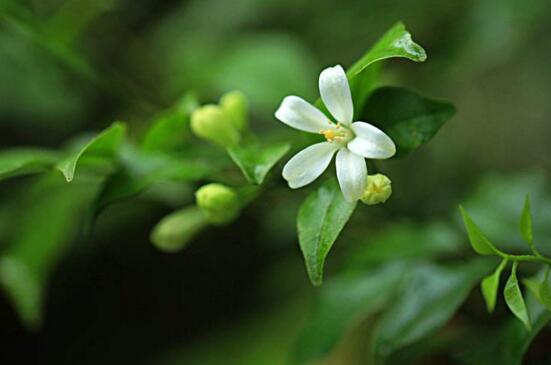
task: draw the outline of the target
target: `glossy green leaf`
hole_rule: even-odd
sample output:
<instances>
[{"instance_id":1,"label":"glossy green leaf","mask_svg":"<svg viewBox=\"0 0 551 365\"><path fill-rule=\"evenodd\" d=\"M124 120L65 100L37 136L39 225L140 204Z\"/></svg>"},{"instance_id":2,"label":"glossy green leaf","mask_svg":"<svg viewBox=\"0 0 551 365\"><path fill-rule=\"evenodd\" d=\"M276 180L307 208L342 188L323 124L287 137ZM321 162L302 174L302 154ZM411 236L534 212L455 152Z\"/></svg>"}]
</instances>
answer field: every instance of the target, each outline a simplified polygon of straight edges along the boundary
<instances>
[{"instance_id":1,"label":"glossy green leaf","mask_svg":"<svg viewBox=\"0 0 551 365\"><path fill-rule=\"evenodd\" d=\"M288 152L290 145L286 143L263 146L254 143L241 146L232 147L227 150L232 159L239 167L248 181L251 183L259 185L262 184L266 176L273 166Z\"/></svg>"},{"instance_id":2,"label":"glossy green leaf","mask_svg":"<svg viewBox=\"0 0 551 365\"><path fill-rule=\"evenodd\" d=\"M471 290L487 271L489 267L489 262L483 259L477 259L467 263L455 266L448 265L443 267L428 263L418 265L410 270L405 277L399 294L382 316L377 334L374 340L374 352L377 359L381 362L390 354L398 349L411 344L432 333L441 327L452 317L459 307L467 298Z\"/></svg>"},{"instance_id":3,"label":"glossy green leaf","mask_svg":"<svg viewBox=\"0 0 551 365\"><path fill-rule=\"evenodd\" d=\"M69 186L59 180L58 176L50 175L45 175L35 182L28 191L24 201L20 202L21 210L6 250L0 256L0 283L13 304L24 324L31 329L37 329L42 324L42 308L49 279L55 266L63 256L79 228L80 220L84 213L83 209L89 202L97 187L97 182L81 183L77 181Z\"/></svg>"},{"instance_id":4,"label":"glossy green leaf","mask_svg":"<svg viewBox=\"0 0 551 365\"><path fill-rule=\"evenodd\" d=\"M175 252L184 248L198 232L208 225L208 221L206 217L197 206L190 206L172 213L163 218L154 228L151 234L151 240L156 247L161 250L167 252Z\"/></svg>"},{"instance_id":5,"label":"glossy green leaf","mask_svg":"<svg viewBox=\"0 0 551 365\"><path fill-rule=\"evenodd\" d=\"M67 182L71 182L73 179L80 160L84 158L94 158L105 159L109 161L114 157L119 147L123 141L126 131L126 126L120 122L116 122L106 129L91 140L87 144L65 159L58 163L57 167L64 176Z\"/></svg>"},{"instance_id":6,"label":"glossy green leaf","mask_svg":"<svg viewBox=\"0 0 551 365\"><path fill-rule=\"evenodd\" d=\"M522 322L529 331L531 330L531 324L530 319L522 293L519 286L518 281L516 274L518 263L514 261L512 271L510 276L506 284L504 291L504 297L507 304L512 313Z\"/></svg>"},{"instance_id":7,"label":"glossy green leaf","mask_svg":"<svg viewBox=\"0 0 551 365\"><path fill-rule=\"evenodd\" d=\"M462 215L464 224L467 231L470 243L474 250L478 253L482 255L492 255L501 253L495 247L484 235L478 226L474 222L463 208L460 205L460 210Z\"/></svg>"},{"instance_id":8,"label":"glossy green leaf","mask_svg":"<svg viewBox=\"0 0 551 365\"><path fill-rule=\"evenodd\" d=\"M403 156L430 141L444 124L455 114L455 107L449 103L430 99L403 88L395 87L382 87L375 90L368 99L359 119L371 122L383 130L392 138L396 145L398 156Z\"/></svg>"},{"instance_id":9,"label":"glossy green leaf","mask_svg":"<svg viewBox=\"0 0 551 365\"><path fill-rule=\"evenodd\" d=\"M145 151L154 152L173 152L183 147L189 132L188 123L189 125L189 117L194 109L199 105L196 96L191 93L187 93L174 108L164 113L155 119L143 138L142 147Z\"/></svg>"},{"instance_id":10,"label":"glossy green leaf","mask_svg":"<svg viewBox=\"0 0 551 365\"><path fill-rule=\"evenodd\" d=\"M59 153L49 150L34 148L17 148L1 151L0 152L0 179L46 171L56 163L59 157Z\"/></svg>"},{"instance_id":11,"label":"glossy green leaf","mask_svg":"<svg viewBox=\"0 0 551 365\"><path fill-rule=\"evenodd\" d=\"M551 282L550 267L548 266L544 277L539 287L539 295L538 297L542 303L543 304L551 311Z\"/></svg>"},{"instance_id":12,"label":"glossy green leaf","mask_svg":"<svg viewBox=\"0 0 551 365\"><path fill-rule=\"evenodd\" d=\"M503 259L494 272L490 275L484 278L481 283L481 289L487 308L488 312L493 312L495 308L498 290L500 279L501 274L507 264L507 259Z\"/></svg>"},{"instance_id":13,"label":"glossy green leaf","mask_svg":"<svg viewBox=\"0 0 551 365\"><path fill-rule=\"evenodd\" d=\"M411 35L406 29L403 23L398 22L381 37L374 46L369 49L356 63L347 70L347 74L349 81L354 101L355 110L359 112L364 109L364 103L375 84L374 76L378 75L375 67L379 61L391 58L405 58L417 62L422 62L426 60L427 56L425 50L419 45L413 41Z\"/></svg>"},{"instance_id":14,"label":"glossy green leaf","mask_svg":"<svg viewBox=\"0 0 551 365\"><path fill-rule=\"evenodd\" d=\"M322 185L315 191L310 194L305 200L299 210L297 220L298 235L300 247L304 258L307 271L310 279L313 285L319 286L322 282L324 262L329 251L355 209L357 203L351 203L346 201L336 181L332 179Z\"/></svg>"},{"instance_id":15,"label":"glossy green leaf","mask_svg":"<svg viewBox=\"0 0 551 365\"><path fill-rule=\"evenodd\" d=\"M533 239L532 218L530 204L529 196L527 194L525 201L520 220L520 229L521 235L525 241L529 244L532 249L533 245Z\"/></svg>"},{"instance_id":16,"label":"glossy green leaf","mask_svg":"<svg viewBox=\"0 0 551 365\"><path fill-rule=\"evenodd\" d=\"M328 354L342 339L347 331L359 322L383 308L392 297L396 287L402 277L411 267L402 263L391 263L375 270L357 272L341 275L327 280L316 300L315 306L309 316L296 344L294 354L294 362L298 364L304 364L321 358Z\"/></svg>"},{"instance_id":17,"label":"glossy green leaf","mask_svg":"<svg viewBox=\"0 0 551 365\"><path fill-rule=\"evenodd\" d=\"M406 30L405 26L402 22L398 22L381 37L374 46L351 67L347 70L347 74L351 80L358 75L374 62L390 58L400 57L409 59L416 62L422 62L426 60L427 56L425 50L419 45L413 41L410 33Z\"/></svg>"}]
</instances>

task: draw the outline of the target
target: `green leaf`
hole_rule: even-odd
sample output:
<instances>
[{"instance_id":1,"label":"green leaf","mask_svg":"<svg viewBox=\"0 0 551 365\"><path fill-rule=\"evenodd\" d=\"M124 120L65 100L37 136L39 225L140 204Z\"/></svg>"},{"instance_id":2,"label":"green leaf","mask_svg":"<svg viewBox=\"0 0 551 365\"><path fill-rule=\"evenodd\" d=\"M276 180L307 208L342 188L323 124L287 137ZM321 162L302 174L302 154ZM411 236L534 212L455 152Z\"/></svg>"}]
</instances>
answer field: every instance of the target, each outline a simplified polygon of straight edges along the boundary
<instances>
[{"instance_id":1,"label":"green leaf","mask_svg":"<svg viewBox=\"0 0 551 365\"><path fill-rule=\"evenodd\" d=\"M180 149L184 146L186 140L186 136L189 135L189 118L193 110L199 106L196 96L192 93L187 93L177 105L171 110L164 113L155 119L153 123L146 133L143 139L142 145L143 151L156 152L171 152Z\"/></svg>"},{"instance_id":2,"label":"green leaf","mask_svg":"<svg viewBox=\"0 0 551 365\"><path fill-rule=\"evenodd\" d=\"M185 182L196 181L204 178L216 171L219 166L217 163L208 162L199 158L190 159L173 157L167 154L153 153L137 150L128 145L121 149L120 160L122 166L118 171L107 178L102 187L95 203L95 211L98 212L110 204L118 202L139 194L153 185L160 182Z\"/></svg>"},{"instance_id":3,"label":"green leaf","mask_svg":"<svg viewBox=\"0 0 551 365\"><path fill-rule=\"evenodd\" d=\"M373 47L368 51L351 67L347 70L347 74L353 96L355 109L359 111L363 110L363 106L370 90L374 86L373 74L376 74L371 66L375 64L379 61L391 58L405 58L417 62L422 62L426 60L427 56L425 50L419 45L412 40L412 36L406 29L403 23L398 22L381 37Z\"/></svg>"},{"instance_id":4,"label":"green leaf","mask_svg":"<svg viewBox=\"0 0 551 365\"><path fill-rule=\"evenodd\" d=\"M365 54L351 67L347 71L348 79L353 79L373 63L385 59L399 57L409 59L416 62L422 62L426 60L427 56L425 50L419 45L414 42L410 33L406 30L405 26L402 22L398 22L382 36L372 48Z\"/></svg>"},{"instance_id":5,"label":"green leaf","mask_svg":"<svg viewBox=\"0 0 551 365\"><path fill-rule=\"evenodd\" d=\"M500 251L486 238L479 228L474 222L463 208L464 207L460 206L460 210L462 215L464 224L467 230L467 231L471 245L476 252L482 255L501 255Z\"/></svg>"},{"instance_id":6,"label":"green leaf","mask_svg":"<svg viewBox=\"0 0 551 365\"><path fill-rule=\"evenodd\" d=\"M57 152L49 150L34 148L18 148L8 150L0 151L0 179L46 171L50 168L57 162L59 155Z\"/></svg>"},{"instance_id":7,"label":"green leaf","mask_svg":"<svg viewBox=\"0 0 551 365\"><path fill-rule=\"evenodd\" d=\"M391 263L374 270L357 272L337 276L327 281L323 287L300 335L296 344L294 354L294 362L298 364L304 364L321 358L328 354L342 339L349 330L367 317L382 309L392 297L397 285L406 271L412 267L403 263Z\"/></svg>"},{"instance_id":8,"label":"green leaf","mask_svg":"<svg viewBox=\"0 0 551 365\"><path fill-rule=\"evenodd\" d=\"M229 148L228 152L233 161L237 164L249 182L258 185L262 184L266 176L272 167L289 151L290 145L286 143L267 146L261 146L254 143Z\"/></svg>"},{"instance_id":9,"label":"green leaf","mask_svg":"<svg viewBox=\"0 0 551 365\"><path fill-rule=\"evenodd\" d=\"M529 331L531 331L531 326L529 314L526 307L522 293L519 286L517 278L516 273L518 262L514 262L511 274L506 284L504 291L504 297L507 304L512 313L522 322Z\"/></svg>"},{"instance_id":10,"label":"green leaf","mask_svg":"<svg viewBox=\"0 0 551 365\"><path fill-rule=\"evenodd\" d=\"M532 221L532 217L531 213L529 196L526 195L525 201L520 220L520 229L521 235L526 242L528 243L531 248L533 248L533 238Z\"/></svg>"},{"instance_id":11,"label":"green leaf","mask_svg":"<svg viewBox=\"0 0 551 365\"><path fill-rule=\"evenodd\" d=\"M489 262L482 259L477 259L465 264L442 267L429 263L418 265L408 272L403 283L400 294L393 300L391 305L382 316L377 334L374 340L374 354L379 361L383 360L394 351L415 342L439 329L452 317L459 307L466 299L473 287L487 271Z\"/></svg>"},{"instance_id":12,"label":"green leaf","mask_svg":"<svg viewBox=\"0 0 551 365\"><path fill-rule=\"evenodd\" d=\"M403 156L415 150L432 139L438 131L455 113L455 107L449 103L430 99L403 88L395 87L382 87L375 90L369 98L360 116L360 120L370 121L386 132L396 144L398 156Z\"/></svg>"},{"instance_id":13,"label":"green leaf","mask_svg":"<svg viewBox=\"0 0 551 365\"><path fill-rule=\"evenodd\" d=\"M330 249L352 214L357 204L346 201L336 181L332 179L326 182L306 198L299 210L297 220L298 235L300 247L304 258L309 277L313 285L319 286L322 282L324 262Z\"/></svg>"},{"instance_id":14,"label":"green leaf","mask_svg":"<svg viewBox=\"0 0 551 365\"><path fill-rule=\"evenodd\" d=\"M32 184L25 196L25 200L19 202L21 210L15 224L8 247L0 256L0 284L13 304L24 324L30 329L38 329L42 322L42 309L49 279L55 266L63 256L76 234L84 212L83 208L89 203L97 188L97 182L82 183L77 181L69 186L59 180L57 175L50 174L42 176Z\"/></svg>"},{"instance_id":15,"label":"green leaf","mask_svg":"<svg viewBox=\"0 0 551 365\"><path fill-rule=\"evenodd\" d=\"M542 303L543 304L551 311L551 279L549 274L550 272L550 267L548 266L546 270L544 278L539 287L539 295L538 297Z\"/></svg>"},{"instance_id":16,"label":"green leaf","mask_svg":"<svg viewBox=\"0 0 551 365\"><path fill-rule=\"evenodd\" d=\"M493 312L495 308L497 296L498 287L499 287L500 276L502 272L506 266L508 261L507 259L503 259L499 265L494 272L490 275L484 278L481 283L481 288L484 299L485 300L488 312Z\"/></svg>"},{"instance_id":17,"label":"green leaf","mask_svg":"<svg viewBox=\"0 0 551 365\"><path fill-rule=\"evenodd\" d=\"M175 252L180 250L186 246L196 234L209 224L205 216L197 206L190 206L172 213L163 218L154 228L151 234L151 240L156 247L161 250L167 252Z\"/></svg>"},{"instance_id":18,"label":"green leaf","mask_svg":"<svg viewBox=\"0 0 551 365\"><path fill-rule=\"evenodd\" d=\"M114 157L119 147L123 141L126 131L125 125L120 122L116 122L106 129L91 140L87 144L65 159L58 163L57 168L64 176L67 182L71 182L73 180L78 164L81 159L88 158L94 158L105 159L109 161Z\"/></svg>"}]
</instances>

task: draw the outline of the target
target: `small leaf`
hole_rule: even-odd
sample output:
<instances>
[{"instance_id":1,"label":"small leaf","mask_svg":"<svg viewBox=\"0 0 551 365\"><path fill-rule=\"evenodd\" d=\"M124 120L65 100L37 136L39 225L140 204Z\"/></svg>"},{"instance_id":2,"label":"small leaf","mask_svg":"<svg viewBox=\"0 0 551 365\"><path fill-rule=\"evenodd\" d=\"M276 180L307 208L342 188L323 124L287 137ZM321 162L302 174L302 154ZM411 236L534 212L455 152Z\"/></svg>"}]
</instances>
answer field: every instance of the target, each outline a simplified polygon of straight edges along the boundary
<instances>
[{"instance_id":1,"label":"small leaf","mask_svg":"<svg viewBox=\"0 0 551 365\"><path fill-rule=\"evenodd\" d=\"M266 176L272 167L288 152L290 145L286 143L282 144L276 144L268 146L262 146L252 143L247 145L232 147L227 150L232 159L239 167L248 181L251 183L259 185L262 184Z\"/></svg>"},{"instance_id":2,"label":"small leaf","mask_svg":"<svg viewBox=\"0 0 551 365\"><path fill-rule=\"evenodd\" d=\"M533 239L532 222L532 217L531 213L529 196L526 195L525 201L520 220L520 231L523 238L530 246L532 248Z\"/></svg>"},{"instance_id":3,"label":"small leaf","mask_svg":"<svg viewBox=\"0 0 551 365\"><path fill-rule=\"evenodd\" d=\"M498 287L499 287L500 276L507 264L507 259L503 259L499 265L494 272L490 275L484 278L481 283L481 288L483 296L485 300L488 312L493 312L495 308L497 296Z\"/></svg>"},{"instance_id":4,"label":"small leaf","mask_svg":"<svg viewBox=\"0 0 551 365\"><path fill-rule=\"evenodd\" d=\"M59 153L49 150L34 148L18 148L16 149L5 150L0 152L0 179L3 179L11 177L45 171L53 166L57 161L59 157Z\"/></svg>"},{"instance_id":5,"label":"small leaf","mask_svg":"<svg viewBox=\"0 0 551 365\"><path fill-rule=\"evenodd\" d=\"M507 282L504 290L504 294L505 300L508 306L511 311L525 326L531 332L531 326L529 314L526 307L522 293L519 286L517 278L516 273L518 262L514 262L512 271L510 276Z\"/></svg>"},{"instance_id":6,"label":"small leaf","mask_svg":"<svg viewBox=\"0 0 551 365\"><path fill-rule=\"evenodd\" d=\"M398 22L381 37L374 46L369 49L356 63L347 70L347 74L352 92L354 102L355 110L361 111L369 94L375 83L373 76L377 74L377 70L373 67L379 61L391 58L405 58L417 62L422 62L426 60L427 56L425 50L419 45L412 40L412 36L406 29L403 23Z\"/></svg>"},{"instance_id":7,"label":"small leaf","mask_svg":"<svg viewBox=\"0 0 551 365\"><path fill-rule=\"evenodd\" d=\"M67 182L71 182L73 180L78 163L83 157L97 158L111 160L122 142L126 132L126 126L120 122L116 122L99 134L78 151L62 161L57 165L57 169L62 172Z\"/></svg>"},{"instance_id":8,"label":"small leaf","mask_svg":"<svg viewBox=\"0 0 551 365\"><path fill-rule=\"evenodd\" d=\"M382 360L386 358L393 352L411 344L434 332L441 327L452 317L459 307L467 298L471 290L487 271L489 262L484 259L478 258L465 264L442 267L431 263L419 264L408 271L404 278L400 292L391 303L382 315L376 337L374 341L374 352L377 359Z\"/></svg>"},{"instance_id":9,"label":"small leaf","mask_svg":"<svg viewBox=\"0 0 551 365\"><path fill-rule=\"evenodd\" d=\"M375 62L385 59L397 57L406 58L416 62L422 62L426 60L427 56L425 50L419 45L413 41L410 33L406 30L405 26L402 22L398 22L381 37L374 46L351 67L348 69L347 74L351 80L362 72L370 65Z\"/></svg>"},{"instance_id":10,"label":"small leaf","mask_svg":"<svg viewBox=\"0 0 551 365\"><path fill-rule=\"evenodd\" d=\"M308 274L313 285L318 286L322 284L323 270L324 264L327 254L356 207L356 203L351 203L346 201L335 180L331 179L325 183L307 197L300 208L298 214L297 221L298 235L300 247L303 254Z\"/></svg>"},{"instance_id":11,"label":"small leaf","mask_svg":"<svg viewBox=\"0 0 551 365\"><path fill-rule=\"evenodd\" d=\"M551 279L549 274L550 272L550 267L548 266L546 270L544 278L539 287L539 295L538 297L542 303L543 304L550 310L551 310Z\"/></svg>"},{"instance_id":12,"label":"small leaf","mask_svg":"<svg viewBox=\"0 0 551 365\"><path fill-rule=\"evenodd\" d=\"M495 248L493 244L486 238L479 228L474 222L468 215L466 211L460 205L460 210L462 215L465 227L466 227L469 238L471 245L476 252L482 255L491 255L500 254L500 251Z\"/></svg>"},{"instance_id":13,"label":"small leaf","mask_svg":"<svg viewBox=\"0 0 551 365\"><path fill-rule=\"evenodd\" d=\"M395 142L398 156L403 156L415 150L432 139L438 131L455 113L455 107L449 103L430 99L403 88L395 87L382 87L375 90L368 99L359 119L369 121L385 131Z\"/></svg>"},{"instance_id":14,"label":"small leaf","mask_svg":"<svg viewBox=\"0 0 551 365\"><path fill-rule=\"evenodd\" d=\"M142 147L145 151L154 152L171 152L185 146L186 137L189 133L188 123L191 112L198 107L198 102L196 96L191 93L187 93L182 99L174 108L164 113L155 119L153 123L146 133L143 139Z\"/></svg>"},{"instance_id":15,"label":"small leaf","mask_svg":"<svg viewBox=\"0 0 551 365\"><path fill-rule=\"evenodd\" d=\"M151 234L151 240L156 247L161 250L167 252L176 252L187 246L191 239L199 232L208 225L207 219L197 206L190 206L172 213L163 218L154 228Z\"/></svg>"}]
</instances>

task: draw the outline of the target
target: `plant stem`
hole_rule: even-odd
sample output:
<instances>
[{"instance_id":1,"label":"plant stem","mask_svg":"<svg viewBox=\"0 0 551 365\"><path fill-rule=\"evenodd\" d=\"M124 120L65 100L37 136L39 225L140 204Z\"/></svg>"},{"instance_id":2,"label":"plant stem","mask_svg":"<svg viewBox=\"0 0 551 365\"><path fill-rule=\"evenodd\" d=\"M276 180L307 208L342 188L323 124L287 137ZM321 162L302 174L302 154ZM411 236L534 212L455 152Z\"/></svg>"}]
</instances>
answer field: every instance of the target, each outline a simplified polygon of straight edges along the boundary
<instances>
[{"instance_id":1,"label":"plant stem","mask_svg":"<svg viewBox=\"0 0 551 365\"><path fill-rule=\"evenodd\" d=\"M551 259L543 256L541 254L531 255L519 255L505 254L505 253L501 255L502 257L512 261L516 261L535 262L544 263L548 265L551 265Z\"/></svg>"}]
</instances>

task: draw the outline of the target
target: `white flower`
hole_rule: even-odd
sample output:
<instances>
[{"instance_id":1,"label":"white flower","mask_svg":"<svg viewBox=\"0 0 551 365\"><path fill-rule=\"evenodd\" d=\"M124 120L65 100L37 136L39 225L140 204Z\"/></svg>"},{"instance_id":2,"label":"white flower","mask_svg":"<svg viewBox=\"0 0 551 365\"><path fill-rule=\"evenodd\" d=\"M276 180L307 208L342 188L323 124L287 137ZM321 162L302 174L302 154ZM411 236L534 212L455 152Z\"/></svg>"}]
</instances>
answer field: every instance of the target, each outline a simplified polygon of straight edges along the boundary
<instances>
[{"instance_id":1,"label":"white flower","mask_svg":"<svg viewBox=\"0 0 551 365\"><path fill-rule=\"evenodd\" d=\"M336 168L339 184L345 198L349 201L355 201L361 198L367 182L367 170L364 158L373 159L386 159L392 157L396 151L393 141L383 131L368 123L360 121L353 122L353 104L350 89L346 75L342 67L338 65L324 69L321 73L319 79L319 87L321 98L328 110L334 118L335 122L326 117L321 111L300 97L294 96L285 97L275 114L276 118L293 128L311 133L319 133L325 137L327 141L314 144L301 151L288 161L283 170L283 176L291 188L300 188L314 181L325 171L336 152Z\"/></svg>"}]
</instances>

